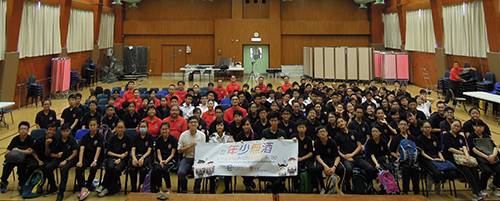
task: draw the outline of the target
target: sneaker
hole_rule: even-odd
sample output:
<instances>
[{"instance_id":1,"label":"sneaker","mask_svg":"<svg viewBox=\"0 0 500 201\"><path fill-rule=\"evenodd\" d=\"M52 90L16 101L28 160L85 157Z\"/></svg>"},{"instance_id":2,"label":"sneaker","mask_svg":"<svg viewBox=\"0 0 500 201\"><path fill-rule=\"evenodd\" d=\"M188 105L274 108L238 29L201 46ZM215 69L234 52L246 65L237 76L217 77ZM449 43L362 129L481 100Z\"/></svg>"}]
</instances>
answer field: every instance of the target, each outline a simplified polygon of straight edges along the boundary
<instances>
[{"instance_id":1,"label":"sneaker","mask_svg":"<svg viewBox=\"0 0 500 201\"><path fill-rule=\"evenodd\" d=\"M429 190L432 190L432 187L434 183L433 178L429 175L431 174L428 174L426 179L427 183L426 181L427 187Z\"/></svg>"},{"instance_id":2,"label":"sneaker","mask_svg":"<svg viewBox=\"0 0 500 201\"><path fill-rule=\"evenodd\" d=\"M439 183L435 183L435 193L438 195L440 195L442 191L441 188L441 184Z\"/></svg>"},{"instance_id":3,"label":"sneaker","mask_svg":"<svg viewBox=\"0 0 500 201\"><path fill-rule=\"evenodd\" d=\"M0 192L3 193L7 192L8 188L8 186L9 182L5 181L6 182L1 182L0 185L0 190L1 188Z\"/></svg>"},{"instance_id":4,"label":"sneaker","mask_svg":"<svg viewBox=\"0 0 500 201\"><path fill-rule=\"evenodd\" d=\"M106 188L107 189L103 189L98 195L99 197L103 197L107 195L108 193L108 189Z\"/></svg>"},{"instance_id":5,"label":"sneaker","mask_svg":"<svg viewBox=\"0 0 500 201\"><path fill-rule=\"evenodd\" d=\"M43 196L46 197L51 195L56 192L57 192L58 188L55 186L52 187L48 190L44 192Z\"/></svg>"},{"instance_id":6,"label":"sneaker","mask_svg":"<svg viewBox=\"0 0 500 201\"><path fill-rule=\"evenodd\" d=\"M319 194L325 194L326 192L327 191L323 188L321 189Z\"/></svg>"},{"instance_id":7,"label":"sneaker","mask_svg":"<svg viewBox=\"0 0 500 201\"><path fill-rule=\"evenodd\" d=\"M104 189L104 188L101 184L95 191L99 193L101 193Z\"/></svg>"},{"instance_id":8,"label":"sneaker","mask_svg":"<svg viewBox=\"0 0 500 201\"><path fill-rule=\"evenodd\" d=\"M56 201L63 201L64 197L64 194L63 193L59 193L57 197Z\"/></svg>"},{"instance_id":9,"label":"sneaker","mask_svg":"<svg viewBox=\"0 0 500 201\"><path fill-rule=\"evenodd\" d=\"M87 197L90 193L90 191L86 188L82 188L82 189L79 196L78 197L80 201L81 201L87 198Z\"/></svg>"},{"instance_id":10,"label":"sneaker","mask_svg":"<svg viewBox=\"0 0 500 201\"><path fill-rule=\"evenodd\" d=\"M484 191L483 189L480 193L481 197L484 199L491 197L490 196L487 190L485 189Z\"/></svg>"},{"instance_id":11,"label":"sneaker","mask_svg":"<svg viewBox=\"0 0 500 201\"><path fill-rule=\"evenodd\" d=\"M166 194L172 194L172 192L171 191L167 191Z\"/></svg>"},{"instance_id":12,"label":"sneaker","mask_svg":"<svg viewBox=\"0 0 500 201\"><path fill-rule=\"evenodd\" d=\"M476 194L473 194L473 196L472 201L479 201L484 199L480 196Z\"/></svg>"},{"instance_id":13,"label":"sneaker","mask_svg":"<svg viewBox=\"0 0 500 201\"><path fill-rule=\"evenodd\" d=\"M329 189L326 193L327 194L333 194L335 191L335 187L333 187Z\"/></svg>"},{"instance_id":14,"label":"sneaker","mask_svg":"<svg viewBox=\"0 0 500 201\"><path fill-rule=\"evenodd\" d=\"M497 187L492 183L491 184L490 182L489 187L492 191L493 195L497 197L500 197L500 193Z\"/></svg>"}]
</instances>

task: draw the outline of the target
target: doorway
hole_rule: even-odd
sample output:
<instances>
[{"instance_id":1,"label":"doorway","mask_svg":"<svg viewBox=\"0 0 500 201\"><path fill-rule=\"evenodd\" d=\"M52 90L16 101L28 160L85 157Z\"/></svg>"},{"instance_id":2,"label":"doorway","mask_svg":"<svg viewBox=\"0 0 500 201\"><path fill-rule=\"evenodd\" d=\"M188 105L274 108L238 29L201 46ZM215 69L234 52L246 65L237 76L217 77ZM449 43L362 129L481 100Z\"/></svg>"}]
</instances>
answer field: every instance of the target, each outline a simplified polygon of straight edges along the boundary
<instances>
[{"instance_id":1,"label":"doorway","mask_svg":"<svg viewBox=\"0 0 500 201\"><path fill-rule=\"evenodd\" d=\"M184 45L163 45L162 48L162 74L165 73L179 73L183 72L179 69L186 65L186 46Z\"/></svg>"},{"instance_id":2,"label":"doorway","mask_svg":"<svg viewBox=\"0 0 500 201\"><path fill-rule=\"evenodd\" d=\"M261 74L266 73L266 71L269 67L269 45L244 45L243 48L244 49L243 54L243 59L244 73L249 74L251 73L252 69L252 62L256 62L253 67L254 72L257 73ZM251 48L253 48L254 53L258 52L259 48L262 49L262 58L257 60L254 59L250 57Z\"/></svg>"}]
</instances>

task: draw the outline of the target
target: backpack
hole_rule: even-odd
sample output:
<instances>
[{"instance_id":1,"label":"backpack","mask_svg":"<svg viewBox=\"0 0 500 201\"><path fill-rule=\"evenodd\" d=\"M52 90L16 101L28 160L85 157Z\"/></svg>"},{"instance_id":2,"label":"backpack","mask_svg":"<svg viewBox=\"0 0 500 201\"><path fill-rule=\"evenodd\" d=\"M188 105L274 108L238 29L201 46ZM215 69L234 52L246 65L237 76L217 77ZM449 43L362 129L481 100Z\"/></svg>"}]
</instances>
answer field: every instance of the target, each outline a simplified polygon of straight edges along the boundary
<instances>
[{"instance_id":1,"label":"backpack","mask_svg":"<svg viewBox=\"0 0 500 201\"><path fill-rule=\"evenodd\" d=\"M37 168L30 176L28 180L26 182L22 187L20 192L22 197L25 198L35 198L41 196L43 192L43 188L45 181L42 168Z\"/></svg>"},{"instance_id":2,"label":"backpack","mask_svg":"<svg viewBox=\"0 0 500 201\"><path fill-rule=\"evenodd\" d=\"M365 176L359 171L358 171L354 173L352 177L352 181L353 187L352 185L352 190L354 194L369 194L370 190L370 186Z\"/></svg>"},{"instance_id":3,"label":"backpack","mask_svg":"<svg viewBox=\"0 0 500 201\"><path fill-rule=\"evenodd\" d=\"M103 88L101 86L97 86L95 89L95 94L96 96L100 94L103 94L104 92Z\"/></svg>"},{"instance_id":4,"label":"backpack","mask_svg":"<svg viewBox=\"0 0 500 201\"><path fill-rule=\"evenodd\" d=\"M108 144L109 146L109 143L111 139L115 134L113 133L112 132L111 128L107 125L106 124L102 124L98 129L98 133L102 136L103 136L104 141L106 149Z\"/></svg>"},{"instance_id":5,"label":"backpack","mask_svg":"<svg viewBox=\"0 0 500 201\"><path fill-rule=\"evenodd\" d=\"M382 189L385 190L388 195L399 195L400 193L399 187L398 186L393 176L389 171L385 170L381 170L378 174L378 181Z\"/></svg>"},{"instance_id":6,"label":"backpack","mask_svg":"<svg viewBox=\"0 0 500 201\"><path fill-rule=\"evenodd\" d=\"M305 193L310 194L308 193L312 193L313 188L311 183L311 179L309 173L306 171L299 173L299 192L304 194Z\"/></svg>"},{"instance_id":7,"label":"backpack","mask_svg":"<svg viewBox=\"0 0 500 201\"><path fill-rule=\"evenodd\" d=\"M400 155L399 160L401 162L406 162L411 165L415 164L417 163L418 155L417 147L415 143L415 142L412 141L407 139L404 139L400 141L399 146L399 151Z\"/></svg>"},{"instance_id":8,"label":"backpack","mask_svg":"<svg viewBox=\"0 0 500 201\"><path fill-rule=\"evenodd\" d=\"M140 192L143 193L151 193L152 176L152 172L154 171L150 170L148 174L146 176L144 180L143 184L141 184L141 187Z\"/></svg>"}]
</instances>

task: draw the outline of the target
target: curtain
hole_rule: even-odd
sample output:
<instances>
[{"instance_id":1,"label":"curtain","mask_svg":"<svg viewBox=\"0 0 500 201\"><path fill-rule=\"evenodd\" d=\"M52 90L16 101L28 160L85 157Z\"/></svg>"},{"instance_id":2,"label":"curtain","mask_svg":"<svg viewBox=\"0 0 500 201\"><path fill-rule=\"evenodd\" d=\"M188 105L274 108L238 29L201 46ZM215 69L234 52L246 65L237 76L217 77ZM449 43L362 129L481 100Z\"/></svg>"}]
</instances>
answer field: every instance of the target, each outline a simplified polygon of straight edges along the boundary
<instances>
[{"instance_id":1,"label":"curtain","mask_svg":"<svg viewBox=\"0 0 500 201\"><path fill-rule=\"evenodd\" d=\"M486 57L486 53L489 49L483 5L482 1L474 1L465 3L443 6L443 17L444 39L444 46L446 54L474 57Z\"/></svg>"},{"instance_id":2,"label":"curtain","mask_svg":"<svg viewBox=\"0 0 500 201\"><path fill-rule=\"evenodd\" d=\"M113 47L114 27L114 22L115 18L113 13L102 13L101 17L101 21L99 35L99 41L98 39L100 49L110 48Z\"/></svg>"},{"instance_id":3,"label":"curtain","mask_svg":"<svg viewBox=\"0 0 500 201\"><path fill-rule=\"evenodd\" d=\"M417 10L407 11L406 16L406 40L405 49L413 51L426 52L435 53L436 42L434 32L431 9L421 9Z\"/></svg>"},{"instance_id":4,"label":"curtain","mask_svg":"<svg viewBox=\"0 0 500 201\"><path fill-rule=\"evenodd\" d=\"M384 43L386 48L399 49L401 48L401 37L399 23L398 13L385 13L383 18L384 22Z\"/></svg>"},{"instance_id":5,"label":"curtain","mask_svg":"<svg viewBox=\"0 0 500 201\"><path fill-rule=\"evenodd\" d=\"M7 5L5 0L0 0L0 61L3 60L4 60L6 44L6 14L7 8L6 10Z\"/></svg>"},{"instance_id":6,"label":"curtain","mask_svg":"<svg viewBox=\"0 0 500 201\"><path fill-rule=\"evenodd\" d=\"M78 52L92 50L94 42L94 31L93 33L94 26L94 22L93 11L87 10L75 9L71 9L69 26L68 28L67 47L68 53L74 52Z\"/></svg>"},{"instance_id":7,"label":"curtain","mask_svg":"<svg viewBox=\"0 0 500 201\"><path fill-rule=\"evenodd\" d=\"M19 58L30 57L34 57L44 55L57 54L61 52L60 23L60 10L59 5L46 4L38 2L29 1L25 1L23 7L21 23L18 46Z\"/></svg>"}]
</instances>

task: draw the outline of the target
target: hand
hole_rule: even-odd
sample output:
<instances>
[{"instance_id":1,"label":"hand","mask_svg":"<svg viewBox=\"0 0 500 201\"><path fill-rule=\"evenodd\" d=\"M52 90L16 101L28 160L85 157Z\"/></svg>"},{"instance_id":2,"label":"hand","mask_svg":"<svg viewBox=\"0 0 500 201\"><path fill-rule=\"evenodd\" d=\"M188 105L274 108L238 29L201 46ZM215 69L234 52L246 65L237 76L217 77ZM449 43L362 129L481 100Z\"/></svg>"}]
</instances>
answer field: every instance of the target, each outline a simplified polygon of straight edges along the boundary
<instances>
[{"instance_id":1,"label":"hand","mask_svg":"<svg viewBox=\"0 0 500 201\"><path fill-rule=\"evenodd\" d=\"M38 161L39 166L43 166L44 165L43 161Z\"/></svg>"},{"instance_id":2,"label":"hand","mask_svg":"<svg viewBox=\"0 0 500 201\"><path fill-rule=\"evenodd\" d=\"M441 162L445 162L445 159L443 158L440 159Z\"/></svg>"},{"instance_id":3,"label":"hand","mask_svg":"<svg viewBox=\"0 0 500 201\"><path fill-rule=\"evenodd\" d=\"M53 140L50 138L49 139L45 139L47 140L45 141L47 145L51 144Z\"/></svg>"},{"instance_id":4,"label":"hand","mask_svg":"<svg viewBox=\"0 0 500 201\"><path fill-rule=\"evenodd\" d=\"M380 164L377 164L375 167L377 170L380 169Z\"/></svg>"},{"instance_id":5,"label":"hand","mask_svg":"<svg viewBox=\"0 0 500 201\"><path fill-rule=\"evenodd\" d=\"M138 162L136 158L133 158L132 166L133 165L135 167L139 166L138 165Z\"/></svg>"},{"instance_id":6,"label":"hand","mask_svg":"<svg viewBox=\"0 0 500 201\"><path fill-rule=\"evenodd\" d=\"M16 146L16 148L13 148L12 151L20 151L20 148L19 150Z\"/></svg>"},{"instance_id":7,"label":"hand","mask_svg":"<svg viewBox=\"0 0 500 201\"><path fill-rule=\"evenodd\" d=\"M59 152L57 155L57 158L61 158L63 154L63 152Z\"/></svg>"},{"instance_id":8,"label":"hand","mask_svg":"<svg viewBox=\"0 0 500 201\"><path fill-rule=\"evenodd\" d=\"M89 167L93 167L97 166L97 162L92 162L91 166Z\"/></svg>"},{"instance_id":9,"label":"hand","mask_svg":"<svg viewBox=\"0 0 500 201\"><path fill-rule=\"evenodd\" d=\"M346 154L345 157L346 159L351 158L352 158L352 154Z\"/></svg>"},{"instance_id":10,"label":"hand","mask_svg":"<svg viewBox=\"0 0 500 201\"><path fill-rule=\"evenodd\" d=\"M63 161L59 164L59 167L64 167L62 166L66 165L67 161L65 160Z\"/></svg>"},{"instance_id":11,"label":"hand","mask_svg":"<svg viewBox=\"0 0 500 201\"><path fill-rule=\"evenodd\" d=\"M197 142L192 142L190 146L192 146L192 147L197 145Z\"/></svg>"},{"instance_id":12,"label":"hand","mask_svg":"<svg viewBox=\"0 0 500 201\"><path fill-rule=\"evenodd\" d=\"M138 167L142 167L144 163L144 158L141 158L138 162Z\"/></svg>"},{"instance_id":13,"label":"hand","mask_svg":"<svg viewBox=\"0 0 500 201\"><path fill-rule=\"evenodd\" d=\"M327 176L330 176L331 175L329 169L325 169L325 171L324 171Z\"/></svg>"},{"instance_id":14,"label":"hand","mask_svg":"<svg viewBox=\"0 0 500 201\"><path fill-rule=\"evenodd\" d=\"M466 156L466 158L465 158L468 163L470 164L471 162L470 156Z\"/></svg>"},{"instance_id":15,"label":"hand","mask_svg":"<svg viewBox=\"0 0 500 201\"><path fill-rule=\"evenodd\" d=\"M83 163L81 162L79 162L75 165L78 167L82 167Z\"/></svg>"},{"instance_id":16,"label":"hand","mask_svg":"<svg viewBox=\"0 0 500 201\"><path fill-rule=\"evenodd\" d=\"M115 160L114 163L115 164L119 164L121 161L121 159L119 158Z\"/></svg>"},{"instance_id":17,"label":"hand","mask_svg":"<svg viewBox=\"0 0 500 201\"><path fill-rule=\"evenodd\" d=\"M295 142L297 142L297 138L295 137L291 139Z\"/></svg>"},{"instance_id":18,"label":"hand","mask_svg":"<svg viewBox=\"0 0 500 201\"><path fill-rule=\"evenodd\" d=\"M383 123L381 124L387 124L387 121L385 119L379 122Z\"/></svg>"},{"instance_id":19,"label":"hand","mask_svg":"<svg viewBox=\"0 0 500 201\"><path fill-rule=\"evenodd\" d=\"M354 162L354 159L352 158L348 158L346 159L352 162Z\"/></svg>"},{"instance_id":20,"label":"hand","mask_svg":"<svg viewBox=\"0 0 500 201\"><path fill-rule=\"evenodd\" d=\"M279 137L278 140L284 140L284 139L283 135L282 137Z\"/></svg>"},{"instance_id":21,"label":"hand","mask_svg":"<svg viewBox=\"0 0 500 201\"><path fill-rule=\"evenodd\" d=\"M244 143L243 139L242 141L241 139L241 143Z\"/></svg>"},{"instance_id":22,"label":"hand","mask_svg":"<svg viewBox=\"0 0 500 201\"><path fill-rule=\"evenodd\" d=\"M333 167L329 169L330 176L331 175L333 175L335 173L336 167Z\"/></svg>"}]
</instances>

